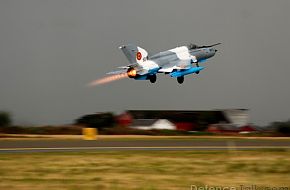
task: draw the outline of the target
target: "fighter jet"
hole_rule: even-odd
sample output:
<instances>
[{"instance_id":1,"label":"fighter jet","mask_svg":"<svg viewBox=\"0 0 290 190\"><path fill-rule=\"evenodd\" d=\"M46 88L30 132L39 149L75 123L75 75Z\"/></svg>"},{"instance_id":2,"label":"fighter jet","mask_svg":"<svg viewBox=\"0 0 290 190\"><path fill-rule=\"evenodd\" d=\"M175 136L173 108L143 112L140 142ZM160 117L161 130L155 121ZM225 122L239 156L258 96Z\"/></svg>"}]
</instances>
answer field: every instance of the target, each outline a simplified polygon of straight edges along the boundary
<instances>
[{"instance_id":1,"label":"fighter jet","mask_svg":"<svg viewBox=\"0 0 290 190\"><path fill-rule=\"evenodd\" d=\"M184 81L184 76L195 73L195 74L199 74L200 71L204 69L204 67L199 65L199 63L203 63L208 59L214 56L217 51L214 47L221 44L219 43L207 46L199 46L194 44L190 44L186 46L177 47L172 49L155 54L151 55L144 49L140 47L130 44L119 47L125 55L128 60L130 64L126 66L119 67L121 70L110 72L106 74L122 74L126 73L128 77L137 80L148 80L152 83L155 83L157 79L156 75L159 73L167 74L173 78L177 78L177 82L181 85Z\"/></svg>"}]
</instances>

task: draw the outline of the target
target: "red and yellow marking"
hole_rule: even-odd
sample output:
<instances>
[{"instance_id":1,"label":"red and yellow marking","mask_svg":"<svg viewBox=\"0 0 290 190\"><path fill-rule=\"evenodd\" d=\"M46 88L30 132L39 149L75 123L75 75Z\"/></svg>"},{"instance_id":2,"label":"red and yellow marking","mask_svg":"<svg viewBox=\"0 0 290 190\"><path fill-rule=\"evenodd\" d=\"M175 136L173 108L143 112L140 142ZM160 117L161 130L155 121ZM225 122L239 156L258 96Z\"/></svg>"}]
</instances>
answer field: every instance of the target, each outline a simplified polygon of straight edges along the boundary
<instances>
[{"instance_id":1,"label":"red and yellow marking","mask_svg":"<svg viewBox=\"0 0 290 190\"><path fill-rule=\"evenodd\" d=\"M141 52L137 52L136 57L137 60L141 60L142 59L142 55Z\"/></svg>"}]
</instances>

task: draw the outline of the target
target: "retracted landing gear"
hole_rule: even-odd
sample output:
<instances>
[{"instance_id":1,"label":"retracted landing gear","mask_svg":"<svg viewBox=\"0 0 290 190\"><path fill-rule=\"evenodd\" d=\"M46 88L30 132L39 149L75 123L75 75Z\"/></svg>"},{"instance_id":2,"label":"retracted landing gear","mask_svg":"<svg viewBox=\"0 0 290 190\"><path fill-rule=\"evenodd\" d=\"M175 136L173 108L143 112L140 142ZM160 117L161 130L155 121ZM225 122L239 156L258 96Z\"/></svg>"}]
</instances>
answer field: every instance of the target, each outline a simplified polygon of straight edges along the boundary
<instances>
[{"instance_id":1,"label":"retracted landing gear","mask_svg":"<svg viewBox=\"0 0 290 190\"><path fill-rule=\"evenodd\" d=\"M177 81L180 85L181 84L184 82L184 76L180 76L182 77L177 77Z\"/></svg>"}]
</instances>

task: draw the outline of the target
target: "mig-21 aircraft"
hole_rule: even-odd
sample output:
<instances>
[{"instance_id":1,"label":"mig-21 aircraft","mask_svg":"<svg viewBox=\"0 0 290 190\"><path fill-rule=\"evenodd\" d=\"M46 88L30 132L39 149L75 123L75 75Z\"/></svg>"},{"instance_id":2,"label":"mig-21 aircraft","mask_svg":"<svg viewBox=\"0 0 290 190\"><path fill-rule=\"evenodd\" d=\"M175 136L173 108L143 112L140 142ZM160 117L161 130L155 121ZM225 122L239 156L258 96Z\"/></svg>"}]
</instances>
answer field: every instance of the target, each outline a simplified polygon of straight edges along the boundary
<instances>
[{"instance_id":1,"label":"mig-21 aircraft","mask_svg":"<svg viewBox=\"0 0 290 190\"><path fill-rule=\"evenodd\" d=\"M190 44L187 46L176 47L176 48L161 52L156 54L150 55L147 51L140 47L130 44L120 47L130 63L128 66L118 67L122 70L106 73L109 74L127 74L128 77L137 80L150 80L151 83L155 83L157 78L156 76L158 73L162 73L167 74L174 78L177 78L178 83L181 84L184 82L184 76L195 73L195 74L199 74L200 71L204 69L204 67L199 65L199 63L203 63L208 59L214 56L217 50L212 47L219 45L219 43L207 46L199 46L194 44Z\"/></svg>"}]
</instances>

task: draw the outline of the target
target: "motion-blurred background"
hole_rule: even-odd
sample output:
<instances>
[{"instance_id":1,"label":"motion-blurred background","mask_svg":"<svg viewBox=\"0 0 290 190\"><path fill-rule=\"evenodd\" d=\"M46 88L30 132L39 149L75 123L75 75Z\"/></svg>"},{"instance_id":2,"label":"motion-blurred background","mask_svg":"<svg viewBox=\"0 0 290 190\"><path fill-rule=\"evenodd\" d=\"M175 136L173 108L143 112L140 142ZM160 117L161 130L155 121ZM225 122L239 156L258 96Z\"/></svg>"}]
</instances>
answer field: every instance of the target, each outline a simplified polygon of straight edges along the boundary
<instances>
[{"instance_id":1,"label":"motion-blurred background","mask_svg":"<svg viewBox=\"0 0 290 190\"><path fill-rule=\"evenodd\" d=\"M142 1L130 0L116 1L112 0L100 1L55 0L51 1L35 0L0 1L0 88L0 110L12 113L16 124L35 125L51 125L69 123L81 115L110 111L118 114L126 110L201 110L245 108L251 110L251 123L262 126L274 121L284 121L289 119L289 77L288 72L290 68L288 55L290 42L289 1L285 0L272 1L268 0L243 1L235 0L226 0L214 1L210 0L152 1ZM206 64L206 69L197 76L186 77L186 83L181 86L176 84L176 81L166 76L159 75L156 85L152 85L145 81L124 80L93 88L86 87L89 82L102 77L108 72L120 66L127 65L127 61L118 48L122 44L133 43L153 53L192 43L207 45L218 42L222 43L216 56Z\"/></svg>"},{"instance_id":2,"label":"motion-blurred background","mask_svg":"<svg viewBox=\"0 0 290 190\"><path fill-rule=\"evenodd\" d=\"M71 190L88 189L141 189L145 190L168 189L221 190L290 190L290 122L289 53L290 36L290 0L178 0L124 0L120 1L114 0L99 1L91 0L0 0L0 189L67 189ZM87 85L94 81L104 78L106 73L129 63L117 47L129 43L133 43L145 49L150 53L155 53L191 43L203 46L222 42L215 57L206 63L206 68L198 75L187 76L183 85L179 85L175 80L163 75L158 75L157 83L124 79L93 87ZM89 128L98 133L93 140L83 140L82 131Z\"/></svg>"}]
</instances>

